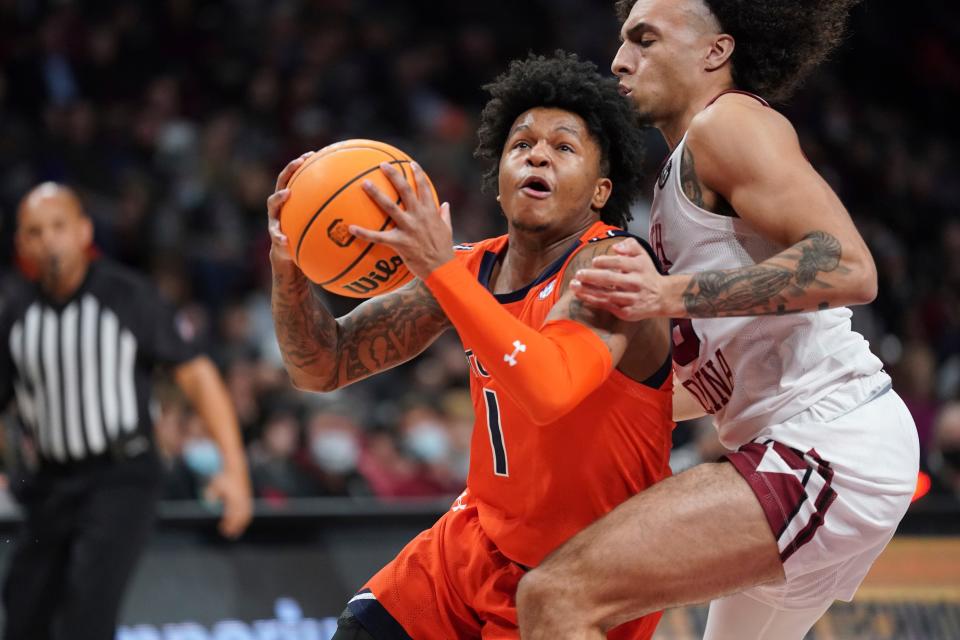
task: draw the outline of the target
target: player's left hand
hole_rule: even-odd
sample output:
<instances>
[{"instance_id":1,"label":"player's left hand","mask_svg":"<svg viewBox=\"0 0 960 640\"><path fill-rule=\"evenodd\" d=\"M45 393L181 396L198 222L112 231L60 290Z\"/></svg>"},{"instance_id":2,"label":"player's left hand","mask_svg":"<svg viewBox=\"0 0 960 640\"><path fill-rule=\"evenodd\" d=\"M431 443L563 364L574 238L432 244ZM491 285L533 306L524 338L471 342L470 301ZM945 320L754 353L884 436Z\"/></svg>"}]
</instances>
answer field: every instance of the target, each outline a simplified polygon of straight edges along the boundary
<instances>
[{"instance_id":1,"label":"player's left hand","mask_svg":"<svg viewBox=\"0 0 960 640\"><path fill-rule=\"evenodd\" d=\"M253 516L252 494L249 477L244 470L232 471L228 469L212 478L205 490L205 498L210 502L219 501L223 506L223 515L218 527L221 534L226 537L233 539L239 537L248 526Z\"/></svg>"},{"instance_id":2,"label":"player's left hand","mask_svg":"<svg viewBox=\"0 0 960 640\"><path fill-rule=\"evenodd\" d=\"M376 231L352 225L348 229L358 238L380 244L385 244L398 253L414 276L424 279L434 270L454 258L449 204L445 203L438 209L424 173L417 163L411 164L416 186L416 192L409 184L402 174L392 165L385 163L379 166L400 195L403 209L370 181L363 182L364 191L396 224L395 228L384 231Z\"/></svg>"},{"instance_id":3,"label":"player's left hand","mask_svg":"<svg viewBox=\"0 0 960 640\"><path fill-rule=\"evenodd\" d=\"M609 312L621 319L632 322L648 318L664 316L663 286L666 278L659 273L650 257L635 239L628 239L618 243L613 248L617 255L604 255L593 258L592 267L578 270L570 284L571 289L576 297L586 304Z\"/></svg>"}]
</instances>

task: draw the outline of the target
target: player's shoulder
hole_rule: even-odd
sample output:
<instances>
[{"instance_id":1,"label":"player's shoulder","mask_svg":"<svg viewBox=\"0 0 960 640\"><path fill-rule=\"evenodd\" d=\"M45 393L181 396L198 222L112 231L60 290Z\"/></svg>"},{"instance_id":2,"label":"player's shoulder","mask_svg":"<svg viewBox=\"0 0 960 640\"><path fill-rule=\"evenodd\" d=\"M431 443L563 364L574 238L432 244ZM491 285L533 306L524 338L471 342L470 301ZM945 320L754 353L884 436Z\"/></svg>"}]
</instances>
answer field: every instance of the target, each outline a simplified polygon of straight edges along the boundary
<instances>
[{"instance_id":1,"label":"player's shoulder","mask_svg":"<svg viewBox=\"0 0 960 640\"><path fill-rule=\"evenodd\" d=\"M708 151L712 149L748 148L767 141L777 141L783 139L796 139L796 133L792 123L782 114L752 95L731 92L723 94L693 118L687 132L687 144Z\"/></svg>"},{"instance_id":2,"label":"player's shoulder","mask_svg":"<svg viewBox=\"0 0 960 640\"><path fill-rule=\"evenodd\" d=\"M471 270L475 271L482 268L490 259L490 254L494 254L499 255L506 245L507 241L507 236L498 236L500 237L489 238L474 242L464 243L459 243L454 245L454 258Z\"/></svg>"},{"instance_id":3,"label":"player's shoulder","mask_svg":"<svg viewBox=\"0 0 960 640\"><path fill-rule=\"evenodd\" d=\"M633 241L641 245L651 259L658 270L662 272L661 266L653 249L646 240L629 232L620 229L612 228L583 242L575 251L566 265L564 277L564 289L578 269L591 267L593 258L604 255L618 255L614 249L617 244L626 241Z\"/></svg>"},{"instance_id":4,"label":"player's shoulder","mask_svg":"<svg viewBox=\"0 0 960 640\"><path fill-rule=\"evenodd\" d=\"M696 174L709 187L740 181L765 172L772 166L786 158L795 156L799 149L799 139L793 126L785 116L749 95L731 93L723 95L693 118L686 134L685 157L689 154L695 158Z\"/></svg>"}]
</instances>

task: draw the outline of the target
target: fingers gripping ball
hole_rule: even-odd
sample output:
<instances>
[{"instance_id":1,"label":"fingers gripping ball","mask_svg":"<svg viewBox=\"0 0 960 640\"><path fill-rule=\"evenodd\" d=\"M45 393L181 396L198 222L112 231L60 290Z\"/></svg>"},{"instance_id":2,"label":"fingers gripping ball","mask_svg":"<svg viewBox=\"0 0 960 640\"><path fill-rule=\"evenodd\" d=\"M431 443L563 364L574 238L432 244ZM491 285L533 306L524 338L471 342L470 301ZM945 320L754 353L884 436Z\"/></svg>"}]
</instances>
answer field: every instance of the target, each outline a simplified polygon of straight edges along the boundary
<instances>
[{"instance_id":1,"label":"fingers gripping ball","mask_svg":"<svg viewBox=\"0 0 960 640\"><path fill-rule=\"evenodd\" d=\"M348 231L350 224L373 230L387 230L396 225L362 190L363 180L369 180L400 204L399 195L378 166L384 162L392 163L404 176L415 191L416 186L411 167L412 160L407 154L385 143L370 140L354 139L330 145L309 158L293 175L288 184L290 194L280 213L280 228L288 238L293 259L308 278L328 291L348 297L369 298L398 288L413 278L400 257L390 247L369 243L354 236ZM431 182L434 200L438 197Z\"/></svg>"}]
</instances>

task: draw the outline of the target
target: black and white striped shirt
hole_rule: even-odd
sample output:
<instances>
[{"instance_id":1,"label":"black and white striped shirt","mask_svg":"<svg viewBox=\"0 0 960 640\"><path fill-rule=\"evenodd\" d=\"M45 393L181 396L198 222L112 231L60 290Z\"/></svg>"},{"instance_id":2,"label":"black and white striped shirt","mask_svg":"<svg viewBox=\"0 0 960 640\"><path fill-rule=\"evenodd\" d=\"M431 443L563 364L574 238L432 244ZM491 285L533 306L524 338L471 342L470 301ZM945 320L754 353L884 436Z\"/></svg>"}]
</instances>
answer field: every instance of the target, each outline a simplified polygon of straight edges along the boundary
<instances>
[{"instance_id":1,"label":"black and white striped shirt","mask_svg":"<svg viewBox=\"0 0 960 640\"><path fill-rule=\"evenodd\" d=\"M178 328L173 311L144 278L104 259L93 261L83 282L71 298L63 302L52 302L36 285L19 281L7 282L0 311L0 411L14 396L21 420L32 432L42 461L49 464L65 464L93 458L134 456L146 450L152 441L150 402L154 369L159 365L179 365L198 355L195 347Z\"/></svg>"}]
</instances>

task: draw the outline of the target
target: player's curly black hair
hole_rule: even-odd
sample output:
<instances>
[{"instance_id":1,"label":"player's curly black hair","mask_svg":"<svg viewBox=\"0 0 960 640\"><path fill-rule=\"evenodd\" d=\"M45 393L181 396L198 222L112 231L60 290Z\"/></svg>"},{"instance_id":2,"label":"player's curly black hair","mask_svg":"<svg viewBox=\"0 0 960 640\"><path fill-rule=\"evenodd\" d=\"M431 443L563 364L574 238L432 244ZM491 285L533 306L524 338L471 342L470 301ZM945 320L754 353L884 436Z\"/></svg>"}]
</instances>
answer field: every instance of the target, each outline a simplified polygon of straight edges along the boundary
<instances>
[{"instance_id":1,"label":"player's curly black hair","mask_svg":"<svg viewBox=\"0 0 960 640\"><path fill-rule=\"evenodd\" d=\"M786 100L813 69L825 59L836 48L843 38L849 12L861 0L702 0L717 19L723 32L734 37L735 46L731 61L734 83L738 88L755 93L772 101ZM624 22L636 0L617 0L615 5L618 18Z\"/></svg>"},{"instance_id":2,"label":"player's curly black hair","mask_svg":"<svg viewBox=\"0 0 960 640\"><path fill-rule=\"evenodd\" d=\"M552 57L532 54L525 59L513 61L505 72L483 88L492 96L483 109L478 133L479 143L474 156L490 165L483 177L485 188L497 186L500 157L512 126L517 117L532 108L541 107L558 108L580 115L602 151L601 174L611 180L613 187L611 195L601 212L601 218L605 223L622 227L631 219L630 204L639 196L642 186L643 143L634 110L626 98L619 95L615 78L601 76L593 62L580 60L576 55L557 50Z\"/></svg>"}]
</instances>

